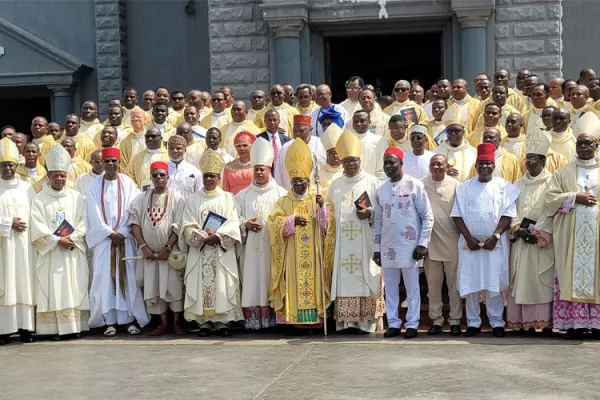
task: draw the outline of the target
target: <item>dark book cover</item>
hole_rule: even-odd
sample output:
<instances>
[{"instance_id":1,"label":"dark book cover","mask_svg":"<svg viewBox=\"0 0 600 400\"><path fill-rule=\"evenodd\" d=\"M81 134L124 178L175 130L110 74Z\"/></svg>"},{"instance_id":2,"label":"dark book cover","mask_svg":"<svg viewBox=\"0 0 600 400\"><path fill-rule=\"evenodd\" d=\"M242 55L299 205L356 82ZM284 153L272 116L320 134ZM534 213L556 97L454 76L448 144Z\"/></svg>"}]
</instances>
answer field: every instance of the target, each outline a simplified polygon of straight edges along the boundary
<instances>
[{"instance_id":1,"label":"dark book cover","mask_svg":"<svg viewBox=\"0 0 600 400\"><path fill-rule=\"evenodd\" d=\"M405 121L411 122L413 124L418 124L418 116L416 112L415 108L411 107L412 108L407 108L400 111L400 113L402 117Z\"/></svg>"},{"instance_id":2,"label":"dark book cover","mask_svg":"<svg viewBox=\"0 0 600 400\"><path fill-rule=\"evenodd\" d=\"M358 199L354 202L357 209L368 208L372 206L370 199L366 191L360 195Z\"/></svg>"},{"instance_id":3,"label":"dark book cover","mask_svg":"<svg viewBox=\"0 0 600 400\"><path fill-rule=\"evenodd\" d=\"M74 228L72 226L67 220L63 220L63 221L57 228L53 234L56 236L61 237L65 237L69 236L74 232Z\"/></svg>"},{"instance_id":4,"label":"dark book cover","mask_svg":"<svg viewBox=\"0 0 600 400\"><path fill-rule=\"evenodd\" d=\"M527 229L531 229L536 223L536 221L534 221L525 217L524 217L520 225L520 228Z\"/></svg>"}]
</instances>

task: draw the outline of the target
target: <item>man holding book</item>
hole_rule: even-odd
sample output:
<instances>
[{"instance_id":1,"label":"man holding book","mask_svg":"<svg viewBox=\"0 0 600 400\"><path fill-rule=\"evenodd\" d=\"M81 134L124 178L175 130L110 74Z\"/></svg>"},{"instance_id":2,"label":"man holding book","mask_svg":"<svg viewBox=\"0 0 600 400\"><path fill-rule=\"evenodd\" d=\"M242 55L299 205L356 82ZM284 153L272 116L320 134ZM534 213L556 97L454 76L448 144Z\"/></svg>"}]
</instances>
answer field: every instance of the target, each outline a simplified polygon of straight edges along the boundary
<instances>
[{"instance_id":1,"label":"man holding book","mask_svg":"<svg viewBox=\"0 0 600 400\"><path fill-rule=\"evenodd\" d=\"M66 335L78 337L80 332L88 330L89 308L88 288L89 272L86 255L87 247L85 241L86 217L84 196L75 190L66 187L68 171L71 164L71 155L62 145L55 145L48 153L46 159L48 182L43 184L42 191L35 196L31 206L31 240L37 251L37 288L36 333L44 335L52 335L53 340L59 340Z\"/></svg>"},{"instance_id":2,"label":"man holding book","mask_svg":"<svg viewBox=\"0 0 600 400\"><path fill-rule=\"evenodd\" d=\"M343 175L332 183L327 192L327 203L332 206L336 225L335 251L331 292L331 299L335 302L334 315L337 330L346 330L356 332L373 333L382 317L384 309L381 288L380 268L376 265L371 256L373 252L373 237L370 224L373 216L372 202L379 186L379 179L363 171L361 163L362 142L351 132L346 130L337 142L336 149L344 170Z\"/></svg>"}]
</instances>

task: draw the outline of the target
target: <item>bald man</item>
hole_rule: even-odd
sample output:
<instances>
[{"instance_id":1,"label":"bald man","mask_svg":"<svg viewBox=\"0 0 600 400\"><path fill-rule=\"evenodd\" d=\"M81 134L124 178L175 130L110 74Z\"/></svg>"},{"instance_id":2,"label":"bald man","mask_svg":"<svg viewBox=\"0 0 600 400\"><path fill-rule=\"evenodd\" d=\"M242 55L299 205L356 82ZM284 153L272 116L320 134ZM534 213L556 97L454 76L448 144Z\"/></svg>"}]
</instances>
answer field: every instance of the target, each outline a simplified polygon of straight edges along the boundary
<instances>
[{"instance_id":1,"label":"bald man","mask_svg":"<svg viewBox=\"0 0 600 400\"><path fill-rule=\"evenodd\" d=\"M210 113L210 108L206 107L203 99L202 98L202 92L199 90L191 90L188 94L187 99L188 97L188 105L196 107L199 116L199 120L202 120L209 111Z\"/></svg>"},{"instance_id":2,"label":"bald man","mask_svg":"<svg viewBox=\"0 0 600 400\"><path fill-rule=\"evenodd\" d=\"M449 122L459 120L463 121L469 132L474 131L477 121L477 112L480 102L469 95L468 90L469 89L467 81L463 79L456 79L452 84L451 91L452 97L448 102L448 108L441 119L445 122Z\"/></svg>"},{"instance_id":3,"label":"bald man","mask_svg":"<svg viewBox=\"0 0 600 400\"><path fill-rule=\"evenodd\" d=\"M480 101L482 100L479 93L479 89L478 87L482 81L486 80L489 81L489 78L487 74L482 73L475 76L473 84L474 84L474 88L477 94L474 98ZM491 89L491 85L490 83L490 87Z\"/></svg>"},{"instance_id":4,"label":"bald man","mask_svg":"<svg viewBox=\"0 0 600 400\"><path fill-rule=\"evenodd\" d=\"M237 134L243 130L245 130L255 135L261 133L260 129L251 121L247 120L247 110L245 102L240 100L235 100L232 105L231 112L232 121L223 127L221 130L223 136L223 140L221 142L220 147L225 149L225 151L233 157L237 159L237 152L234 143L234 139Z\"/></svg>"},{"instance_id":5,"label":"bald man","mask_svg":"<svg viewBox=\"0 0 600 400\"><path fill-rule=\"evenodd\" d=\"M562 106L562 103L561 103L564 99L562 89L562 85L564 81L562 78L557 77L551 80L549 85L550 89L550 96L556 103L558 107Z\"/></svg>"},{"instance_id":6,"label":"bald man","mask_svg":"<svg viewBox=\"0 0 600 400\"><path fill-rule=\"evenodd\" d=\"M93 141L96 134L101 131L105 127L100 122L98 118L98 109L97 104L92 101L85 101L82 106L80 118L79 134L81 134Z\"/></svg>"},{"instance_id":7,"label":"bald man","mask_svg":"<svg viewBox=\"0 0 600 400\"><path fill-rule=\"evenodd\" d=\"M262 90L256 90L251 93L250 97L251 107L247 113L247 119L253 122L257 115L262 111L265 106L266 102L265 92Z\"/></svg>"},{"instance_id":8,"label":"bald man","mask_svg":"<svg viewBox=\"0 0 600 400\"><path fill-rule=\"evenodd\" d=\"M521 168L520 160L512 154L504 150L503 146L500 146L501 140L501 134L499 130L495 128L487 128L483 133L482 143L491 143L496 147L495 156L495 165L496 167L493 172L493 176L500 177L512 183L513 183L523 175ZM470 178L478 176L475 165L474 164L471 170Z\"/></svg>"},{"instance_id":9,"label":"bald man","mask_svg":"<svg viewBox=\"0 0 600 400\"><path fill-rule=\"evenodd\" d=\"M155 92L151 90L148 90L143 93L143 108L146 112L151 114L153 105L154 105L156 96Z\"/></svg>"},{"instance_id":10,"label":"bald man","mask_svg":"<svg viewBox=\"0 0 600 400\"><path fill-rule=\"evenodd\" d=\"M576 124L578 119L582 117L586 112L593 112L596 116L600 116L600 112L594 108L593 103L588 103L589 95L589 90L587 86L583 85L578 85L570 92L570 99L571 107L570 112L571 118L570 127L575 129Z\"/></svg>"},{"instance_id":11,"label":"bald man","mask_svg":"<svg viewBox=\"0 0 600 400\"><path fill-rule=\"evenodd\" d=\"M130 122L132 127L132 131L129 134L120 144L121 155L120 168L120 172L124 173L127 169L129 163L136 154L146 150L145 138L146 128L146 113L139 107L135 107L130 113Z\"/></svg>"},{"instance_id":12,"label":"bald man","mask_svg":"<svg viewBox=\"0 0 600 400\"><path fill-rule=\"evenodd\" d=\"M523 118L518 112L515 112L508 114L505 124L505 129L508 135L502 141L502 145L506 151L516 156L518 160L523 160L526 154L525 149L525 136L523 130Z\"/></svg>"},{"instance_id":13,"label":"bald man","mask_svg":"<svg viewBox=\"0 0 600 400\"><path fill-rule=\"evenodd\" d=\"M297 109L291 106L284 101L285 93L284 87L279 84L271 86L269 93L271 99L271 103L263 108L256 116L253 123L261 130L266 127L265 120L265 115L267 111L274 110L278 112L280 116L280 123L279 127L287 136L291 137L293 130L293 117L298 114Z\"/></svg>"},{"instance_id":14,"label":"bald man","mask_svg":"<svg viewBox=\"0 0 600 400\"><path fill-rule=\"evenodd\" d=\"M52 136L48 134L49 130L48 125L48 121L43 117L38 116L33 119L31 125L31 131L33 138L33 142L37 144L40 150L40 156L38 161L41 166L44 166L44 158L49 150L53 147L56 143Z\"/></svg>"},{"instance_id":15,"label":"bald man","mask_svg":"<svg viewBox=\"0 0 600 400\"><path fill-rule=\"evenodd\" d=\"M85 160L79 156L76 155L76 141L69 137L64 138L60 144L65 148L71 157L71 163L68 168L67 175L68 180L73 184L79 176L86 174L92 170L92 166Z\"/></svg>"},{"instance_id":16,"label":"bald man","mask_svg":"<svg viewBox=\"0 0 600 400\"><path fill-rule=\"evenodd\" d=\"M585 68L580 71L579 78L577 82L580 85L584 85L588 87L589 89L589 87L594 80L598 78L594 70L589 68Z\"/></svg>"},{"instance_id":17,"label":"bald man","mask_svg":"<svg viewBox=\"0 0 600 400\"><path fill-rule=\"evenodd\" d=\"M176 129L176 135L182 136L186 141L186 149L184 157L187 162L191 163L194 167L199 168L199 164L198 163L201 156L206 148L206 140L204 140L194 136L192 128L190 124L186 122L182 122ZM207 131L207 136L209 131L214 128L212 128ZM219 134L220 137L220 131Z\"/></svg>"},{"instance_id":18,"label":"bald man","mask_svg":"<svg viewBox=\"0 0 600 400\"><path fill-rule=\"evenodd\" d=\"M395 115L415 114L419 124L426 124L428 118L423 108L415 102L409 99L410 91L410 83L405 80L401 80L395 83L394 90L395 101L388 107L382 110L390 116Z\"/></svg>"}]
</instances>

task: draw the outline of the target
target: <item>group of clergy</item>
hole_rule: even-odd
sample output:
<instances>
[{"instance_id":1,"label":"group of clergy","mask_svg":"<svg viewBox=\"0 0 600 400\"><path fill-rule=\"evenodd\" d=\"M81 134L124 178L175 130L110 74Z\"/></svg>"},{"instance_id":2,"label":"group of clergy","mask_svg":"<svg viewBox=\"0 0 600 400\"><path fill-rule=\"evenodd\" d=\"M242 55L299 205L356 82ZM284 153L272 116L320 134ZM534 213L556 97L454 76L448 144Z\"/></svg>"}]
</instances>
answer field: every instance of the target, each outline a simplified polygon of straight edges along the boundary
<instances>
[{"instance_id":1,"label":"group of clergy","mask_svg":"<svg viewBox=\"0 0 600 400\"><path fill-rule=\"evenodd\" d=\"M466 80L441 80L428 91L430 102L423 104L423 89L414 82L398 81L393 89L396 100L387 105L359 76L347 80L347 101L333 105L329 86L301 85L290 93L286 85L272 85L268 105L263 91L253 91L250 111L226 87L212 94L194 91L186 95L161 88L144 93L144 109L137 106L137 91L126 88L122 100L110 101L107 122L99 123L96 103L85 101L80 116L68 115L62 131L42 117L35 117L31 126L32 142L9 126L1 129L0 156L0 344L8 343L11 334L19 332L22 342L33 342L32 331L58 340L100 326L107 337L115 336L119 327L136 336L153 315L160 315L160 324L150 334L186 334L183 320L198 322L200 336L231 335L231 322L243 320L246 330L279 327L293 334L322 326L332 316L338 331L370 333L381 327L385 312L388 323L385 338L401 334L400 308L407 308L404 338L416 338L420 315L419 270L423 267L428 283L430 334L443 332L442 289L445 276L450 303L450 334L461 334L462 298L466 298L467 337L481 332L480 303L484 301L494 336L504 336L504 309L507 305L507 326L517 332L567 330L565 338L580 338L589 331L600 338L597 223L596 195L600 162L596 154L600 132L600 112L590 98L590 89L597 81L592 70L583 70L578 82L552 80L553 91L527 70L520 70L515 89L509 88L509 72L498 70L492 88L486 76L475 77L478 98L469 96ZM400 306L400 281L405 288L406 302ZM299 101L296 108L289 104L294 92ZM563 98L554 97L558 87Z\"/></svg>"}]
</instances>

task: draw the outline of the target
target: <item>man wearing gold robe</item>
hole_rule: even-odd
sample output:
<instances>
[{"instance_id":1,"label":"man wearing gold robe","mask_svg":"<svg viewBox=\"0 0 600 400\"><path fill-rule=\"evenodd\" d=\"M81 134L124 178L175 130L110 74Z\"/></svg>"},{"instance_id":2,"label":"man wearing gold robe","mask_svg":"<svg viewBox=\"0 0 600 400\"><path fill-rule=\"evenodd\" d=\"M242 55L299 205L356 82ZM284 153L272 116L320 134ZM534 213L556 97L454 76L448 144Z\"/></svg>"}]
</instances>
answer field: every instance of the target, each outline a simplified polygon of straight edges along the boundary
<instances>
[{"instance_id":1,"label":"man wearing gold robe","mask_svg":"<svg viewBox=\"0 0 600 400\"><path fill-rule=\"evenodd\" d=\"M327 189L331 183L342 175L343 169L335 147L343 131L337 124L333 123L325 129L322 139L323 145L326 151L327 157L325 165L319 169L319 185L321 193L325 198Z\"/></svg>"},{"instance_id":2,"label":"man wearing gold robe","mask_svg":"<svg viewBox=\"0 0 600 400\"><path fill-rule=\"evenodd\" d=\"M269 299L277 315L277 322L308 328L322 326L330 303L330 293L333 259L335 244L335 224L333 220L333 213L320 195L316 195L308 190L312 168L312 156L309 148L303 140L295 139L285 155L285 166L290 177L292 186L288 194L277 201L269 218L268 225L272 247L271 286Z\"/></svg>"},{"instance_id":3,"label":"man wearing gold robe","mask_svg":"<svg viewBox=\"0 0 600 400\"><path fill-rule=\"evenodd\" d=\"M251 121L247 120L247 109L243 100L237 100L232 103L231 114L232 121L225 125L220 130L222 133L223 139L220 143L220 148L224 148L227 153L236 159L238 155L234 143L234 139L238 133L244 130L257 136L262 131Z\"/></svg>"},{"instance_id":4,"label":"man wearing gold robe","mask_svg":"<svg viewBox=\"0 0 600 400\"><path fill-rule=\"evenodd\" d=\"M75 141L68 137L62 140L61 144L65 149L71 157L71 161L68 166L67 173L67 177L69 181L74 183L77 178L82 175L89 173L92 169L92 165L76 154L76 148Z\"/></svg>"},{"instance_id":5,"label":"man wearing gold robe","mask_svg":"<svg viewBox=\"0 0 600 400\"><path fill-rule=\"evenodd\" d=\"M151 188L150 166L153 162L158 161L169 162L169 156L167 150L163 145L163 144L160 132L157 128L149 128L145 134L145 141L146 149L135 155L129 164L125 172L136 184L143 192Z\"/></svg>"},{"instance_id":6,"label":"man wearing gold robe","mask_svg":"<svg viewBox=\"0 0 600 400\"><path fill-rule=\"evenodd\" d=\"M38 161L41 166L44 166L44 158L47 153L56 143L51 135L48 134L48 121L43 117L36 117L32 120L31 127L31 131L33 138L32 142L36 143L38 146L40 151L40 155Z\"/></svg>"},{"instance_id":7,"label":"man wearing gold robe","mask_svg":"<svg viewBox=\"0 0 600 400\"><path fill-rule=\"evenodd\" d=\"M383 111L390 116L401 113L404 110L414 109L419 124L425 124L427 120L426 114L423 108L413 101L409 100L410 83L405 80L401 80L395 83L394 91L395 101L388 107L383 110Z\"/></svg>"},{"instance_id":8,"label":"man wearing gold robe","mask_svg":"<svg viewBox=\"0 0 600 400\"><path fill-rule=\"evenodd\" d=\"M121 172L125 172L133 157L146 149L145 141L146 125L146 113L139 107L135 107L130 114L130 120L133 129L125 139L121 141L119 146L121 153Z\"/></svg>"},{"instance_id":9,"label":"man wearing gold robe","mask_svg":"<svg viewBox=\"0 0 600 400\"><path fill-rule=\"evenodd\" d=\"M500 145L501 140L500 137L500 132L494 128L487 128L483 134L483 143L492 143L495 148L495 163L496 167L493 172L493 176L501 177L510 182L513 183L522 176L522 172L519 160L512 154L504 150ZM478 174L474 165L471 171L471 178L478 176Z\"/></svg>"}]
</instances>

